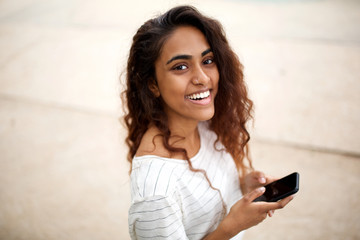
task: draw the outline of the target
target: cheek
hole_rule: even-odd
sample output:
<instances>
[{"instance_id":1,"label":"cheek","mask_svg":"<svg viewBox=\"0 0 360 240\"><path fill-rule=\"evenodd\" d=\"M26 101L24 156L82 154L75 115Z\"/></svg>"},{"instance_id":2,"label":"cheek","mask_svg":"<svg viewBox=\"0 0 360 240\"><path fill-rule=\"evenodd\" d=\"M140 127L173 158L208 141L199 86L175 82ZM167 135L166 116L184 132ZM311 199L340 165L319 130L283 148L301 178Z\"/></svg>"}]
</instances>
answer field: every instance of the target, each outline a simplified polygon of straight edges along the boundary
<instances>
[{"instance_id":1,"label":"cheek","mask_svg":"<svg viewBox=\"0 0 360 240\"><path fill-rule=\"evenodd\" d=\"M163 82L159 83L159 87L160 93L162 96L164 100L170 100L170 101L176 97L174 96L183 98L185 94L186 86L185 81L180 79L172 78L165 78L167 79Z\"/></svg>"},{"instance_id":2,"label":"cheek","mask_svg":"<svg viewBox=\"0 0 360 240\"><path fill-rule=\"evenodd\" d=\"M219 73L217 69L212 73L212 79L214 86L214 88L218 89L216 88L218 88L219 80Z\"/></svg>"}]
</instances>

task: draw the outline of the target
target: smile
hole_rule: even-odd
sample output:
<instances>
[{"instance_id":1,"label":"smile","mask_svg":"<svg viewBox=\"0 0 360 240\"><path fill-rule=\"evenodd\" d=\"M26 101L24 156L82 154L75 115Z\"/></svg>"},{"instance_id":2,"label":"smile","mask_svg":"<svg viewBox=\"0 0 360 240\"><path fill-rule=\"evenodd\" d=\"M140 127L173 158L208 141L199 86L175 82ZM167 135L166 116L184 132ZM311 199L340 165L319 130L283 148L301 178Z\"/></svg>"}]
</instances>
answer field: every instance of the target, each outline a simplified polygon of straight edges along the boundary
<instances>
[{"instance_id":1,"label":"smile","mask_svg":"<svg viewBox=\"0 0 360 240\"><path fill-rule=\"evenodd\" d=\"M185 96L185 98L192 100L201 100L209 97L210 96L210 92L208 89L207 91L199 93L195 93L190 95Z\"/></svg>"}]
</instances>

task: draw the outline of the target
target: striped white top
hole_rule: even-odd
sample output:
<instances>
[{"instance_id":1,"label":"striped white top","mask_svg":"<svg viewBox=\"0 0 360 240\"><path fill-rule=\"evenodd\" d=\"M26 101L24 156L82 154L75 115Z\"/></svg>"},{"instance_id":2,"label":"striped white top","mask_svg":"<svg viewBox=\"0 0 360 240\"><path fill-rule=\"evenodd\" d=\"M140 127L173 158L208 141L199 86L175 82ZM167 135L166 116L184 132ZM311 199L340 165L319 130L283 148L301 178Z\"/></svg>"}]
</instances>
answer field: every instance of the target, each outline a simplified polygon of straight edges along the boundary
<instances>
[{"instance_id":1,"label":"striped white top","mask_svg":"<svg viewBox=\"0 0 360 240\"><path fill-rule=\"evenodd\" d=\"M199 123L199 129L201 145L199 152L191 159L194 168L205 170L214 188L219 190L211 188L203 173L191 171L186 161L149 155L138 157L134 157L132 165L131 180L131 194L132 202L129 212L129 231L132 239L200 239L216 229L223 218L229 211L232 205L242 197L238 174L231 155L226 152L222 144L218 143L215 150L214 145L216 134L209 130L206 123ZM232 239L241 239L241 233Z\"/></svg>"}]
</instances>

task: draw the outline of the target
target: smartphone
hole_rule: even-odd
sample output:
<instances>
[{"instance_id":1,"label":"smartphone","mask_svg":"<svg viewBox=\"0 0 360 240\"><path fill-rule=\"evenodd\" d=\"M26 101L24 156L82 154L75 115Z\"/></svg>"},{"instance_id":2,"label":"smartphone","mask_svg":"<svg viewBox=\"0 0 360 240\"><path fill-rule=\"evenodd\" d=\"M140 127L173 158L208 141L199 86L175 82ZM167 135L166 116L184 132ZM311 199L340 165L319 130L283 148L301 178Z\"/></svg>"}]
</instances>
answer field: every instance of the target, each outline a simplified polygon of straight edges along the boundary
<instances>
[{"instance_id":1,"label":"smartphone","mask_svg":"<svg viewBox=\"0 0 360 240\"><path fill-rule=\"evenodd\" d=\"M271 202L275 202L294 194L299 191L299 173L295 172L291 174L269 184L265 186L265 190L264 194L254 200L254 202L262 201Z\"/></svg>"}]
</instances>

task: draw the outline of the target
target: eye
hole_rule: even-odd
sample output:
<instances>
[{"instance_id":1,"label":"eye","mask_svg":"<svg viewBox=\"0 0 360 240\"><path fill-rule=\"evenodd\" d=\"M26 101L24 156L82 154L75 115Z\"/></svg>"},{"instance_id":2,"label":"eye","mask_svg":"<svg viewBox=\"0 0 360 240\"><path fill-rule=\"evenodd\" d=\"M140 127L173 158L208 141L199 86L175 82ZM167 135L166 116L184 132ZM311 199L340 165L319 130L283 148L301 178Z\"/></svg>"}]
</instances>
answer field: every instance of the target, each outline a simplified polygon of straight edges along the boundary
<instances>
[{"instance_id":1,"label":"eye","mask_svg":"<svg viewBox=\"0 0 360 240\"><path fill-rule=\"evenodd\" d=\"M172 68L173 70L177 70L181 71L182 70L186 70L188 67L184 64L179 64L181 65L177 65Z\"/></svg>"},{"instance_id":2,"label":"eye","mask_svg":"<svg viewBox=\"0 0 360 240\"><path fill-rule=\"evenodd\" d=\"M212 58L209 58L207 59L202 63L207 64L212 64L214 62Z\"/></svg>"}]
</instances>

